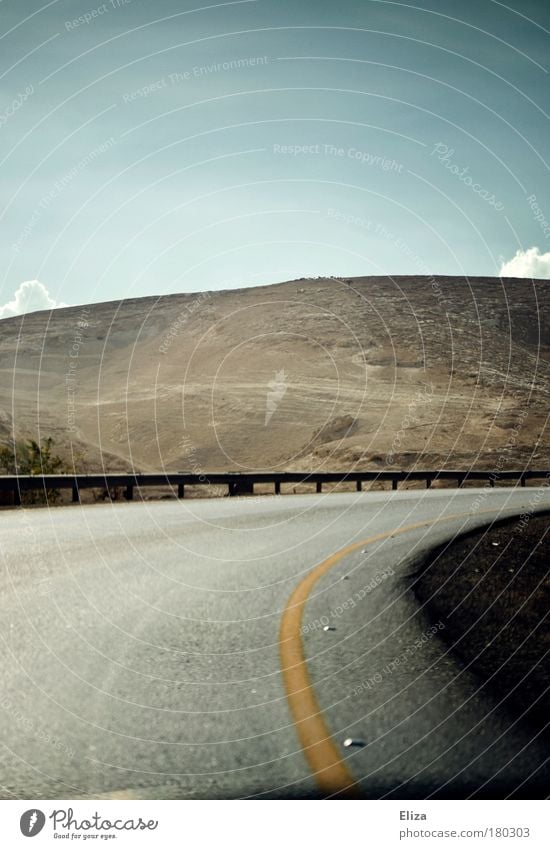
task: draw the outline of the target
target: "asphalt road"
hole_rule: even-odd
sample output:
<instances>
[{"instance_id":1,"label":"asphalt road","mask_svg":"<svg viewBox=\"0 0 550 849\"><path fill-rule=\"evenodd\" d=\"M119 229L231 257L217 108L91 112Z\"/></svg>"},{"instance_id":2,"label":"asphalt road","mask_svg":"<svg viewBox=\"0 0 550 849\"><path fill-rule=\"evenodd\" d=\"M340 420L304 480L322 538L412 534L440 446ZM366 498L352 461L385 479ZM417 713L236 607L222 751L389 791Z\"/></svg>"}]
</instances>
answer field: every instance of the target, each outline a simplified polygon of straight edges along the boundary
<instances>
[{"instance_id":1,"label":"asphalt road","mask_svg":"<svg viewBox=\"0 0 550 849\"><path fill-rule=\"evenodd\" d=\"M499 488L221 499L6 511L0 513L1 564L0 593L3 686L0 701L0 791L3 798L188 798L329 795L343 788L371 797L467 796L476 792L495 797L547 786L550 772L544 743L500 711L497 697L480 691L477 681L456 662L416 602L409 586L412 564L423 552L462 530L531 507L550 508L548 490ZM346 737L364 744L345 747Z\"/></svg>"}]
</instances>

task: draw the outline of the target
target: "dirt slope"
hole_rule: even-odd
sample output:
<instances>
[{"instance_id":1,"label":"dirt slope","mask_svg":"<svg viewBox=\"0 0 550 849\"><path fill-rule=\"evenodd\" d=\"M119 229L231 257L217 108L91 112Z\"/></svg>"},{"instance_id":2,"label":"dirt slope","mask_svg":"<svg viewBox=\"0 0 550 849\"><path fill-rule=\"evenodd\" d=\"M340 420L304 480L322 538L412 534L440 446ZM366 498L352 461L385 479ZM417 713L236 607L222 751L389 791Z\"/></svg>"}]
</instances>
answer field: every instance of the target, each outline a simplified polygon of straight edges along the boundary
<instances>
[{"instance_id":1,"label":"dirt slope","mask_svg":"<svg viewBox=\"0 0 550 849\"><path fill-rule=\"evenodd\" d=\"M305 279L245 290L143 298L42 312L0 321L0 441L10 434L54 437L66 456L78 456L79 467L117 469L217 470L412 467L483 467L548 466L550 459L546 427L550 362L550 281L479 278L368 277L351 279Z\"/></svg>"}]
</instances>

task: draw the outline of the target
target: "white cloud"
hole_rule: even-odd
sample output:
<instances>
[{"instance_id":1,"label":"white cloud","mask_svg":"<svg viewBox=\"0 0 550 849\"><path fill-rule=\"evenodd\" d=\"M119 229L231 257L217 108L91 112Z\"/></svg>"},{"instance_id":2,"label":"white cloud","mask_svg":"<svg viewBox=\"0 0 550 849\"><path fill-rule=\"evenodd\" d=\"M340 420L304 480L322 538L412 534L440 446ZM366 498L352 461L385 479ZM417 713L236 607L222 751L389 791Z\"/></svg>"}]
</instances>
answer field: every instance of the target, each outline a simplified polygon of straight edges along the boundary
<instances>
[{"instance_id":1,"label":"white cloud","mask_svg":"<svg viewBox=\"0 0 550 849\"><path fill-rule=\"evenodd\" d=\"M518 250L513 258L502 265L499 273L501 277L509 277L532 278L546 279L550 278L550 252L541 254L538 247L532 247L524 251Z\"/></svg>"},{"instance_id":2,"label":"white cloud","mask_svg":"<svg viewBox=\"0 0 550 849\"><path fill-rule=\"evenodd\" d=\"M0 319L18 315L39 310L46 310L67 305L60 302L56 302L51 296L47 288L42 283L37 280L30 280L22 283L14 294L13 299L0 307Z\"/></svg>"}]
</instances>

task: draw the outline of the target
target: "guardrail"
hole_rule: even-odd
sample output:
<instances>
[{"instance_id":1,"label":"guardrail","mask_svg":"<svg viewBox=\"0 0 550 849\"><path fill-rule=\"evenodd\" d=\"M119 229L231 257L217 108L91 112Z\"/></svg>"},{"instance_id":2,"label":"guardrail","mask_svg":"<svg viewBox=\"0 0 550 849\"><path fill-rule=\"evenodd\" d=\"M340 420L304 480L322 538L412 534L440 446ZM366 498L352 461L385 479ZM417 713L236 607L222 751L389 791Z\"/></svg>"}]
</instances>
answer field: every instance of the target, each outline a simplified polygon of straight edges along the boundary
<instances>
[{"instance_id":1,"label":"guardrail","mask_svg":"<svg viewBox=\"0 0 550 849\"><path fill-rule=\"evenodd\" d=\"M316 484L316 492L322 492L323 484L355 483L357 491L361 491L363 482L391 482L393 491L401 484L412 481L424 481L429 489L434 481L455 481L459 487L468 481L487 481L491 487L500 481L514 480L524 487L528 481L538 480L550 482L550 470L493 471L473 470L418 470L410 471L373 470L346 472L273 472L193 474L187 473L99 474L12 476L0 476L0 493L12 493L11 504L20 505L22 494L33 490L46 493L50 490L72 489L72 501L79 502L81 490L101 488L109 494L116 488L124 487L124 497L128 500L133 500L135 488L140 490L149 487L169 487L177 491L178 498L184 498L186 486L227 485L229 497L253 494L255 484L273 484L275 494L281 494L281 484L302 483Z\"/></svg>"}]
</instances>

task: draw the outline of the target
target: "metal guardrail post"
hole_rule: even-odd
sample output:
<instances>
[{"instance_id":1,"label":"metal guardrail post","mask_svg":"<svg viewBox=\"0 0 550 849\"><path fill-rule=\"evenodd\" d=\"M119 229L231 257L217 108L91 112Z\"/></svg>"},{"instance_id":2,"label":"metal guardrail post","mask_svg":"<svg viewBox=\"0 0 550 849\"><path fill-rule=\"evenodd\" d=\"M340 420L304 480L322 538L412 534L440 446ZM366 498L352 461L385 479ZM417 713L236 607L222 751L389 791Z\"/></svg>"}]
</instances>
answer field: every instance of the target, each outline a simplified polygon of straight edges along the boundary
<instances>
[{"instance_id":1,"label":"metal guardrail post","mask_svg":"<svg viewBox=\"0 0 550 849\"><path fill-rule=\"evenodd\" d=\"M178 499L184 499L185 487L183 483L179 483L178 486Z\"/></svg>"}]
</instances>

